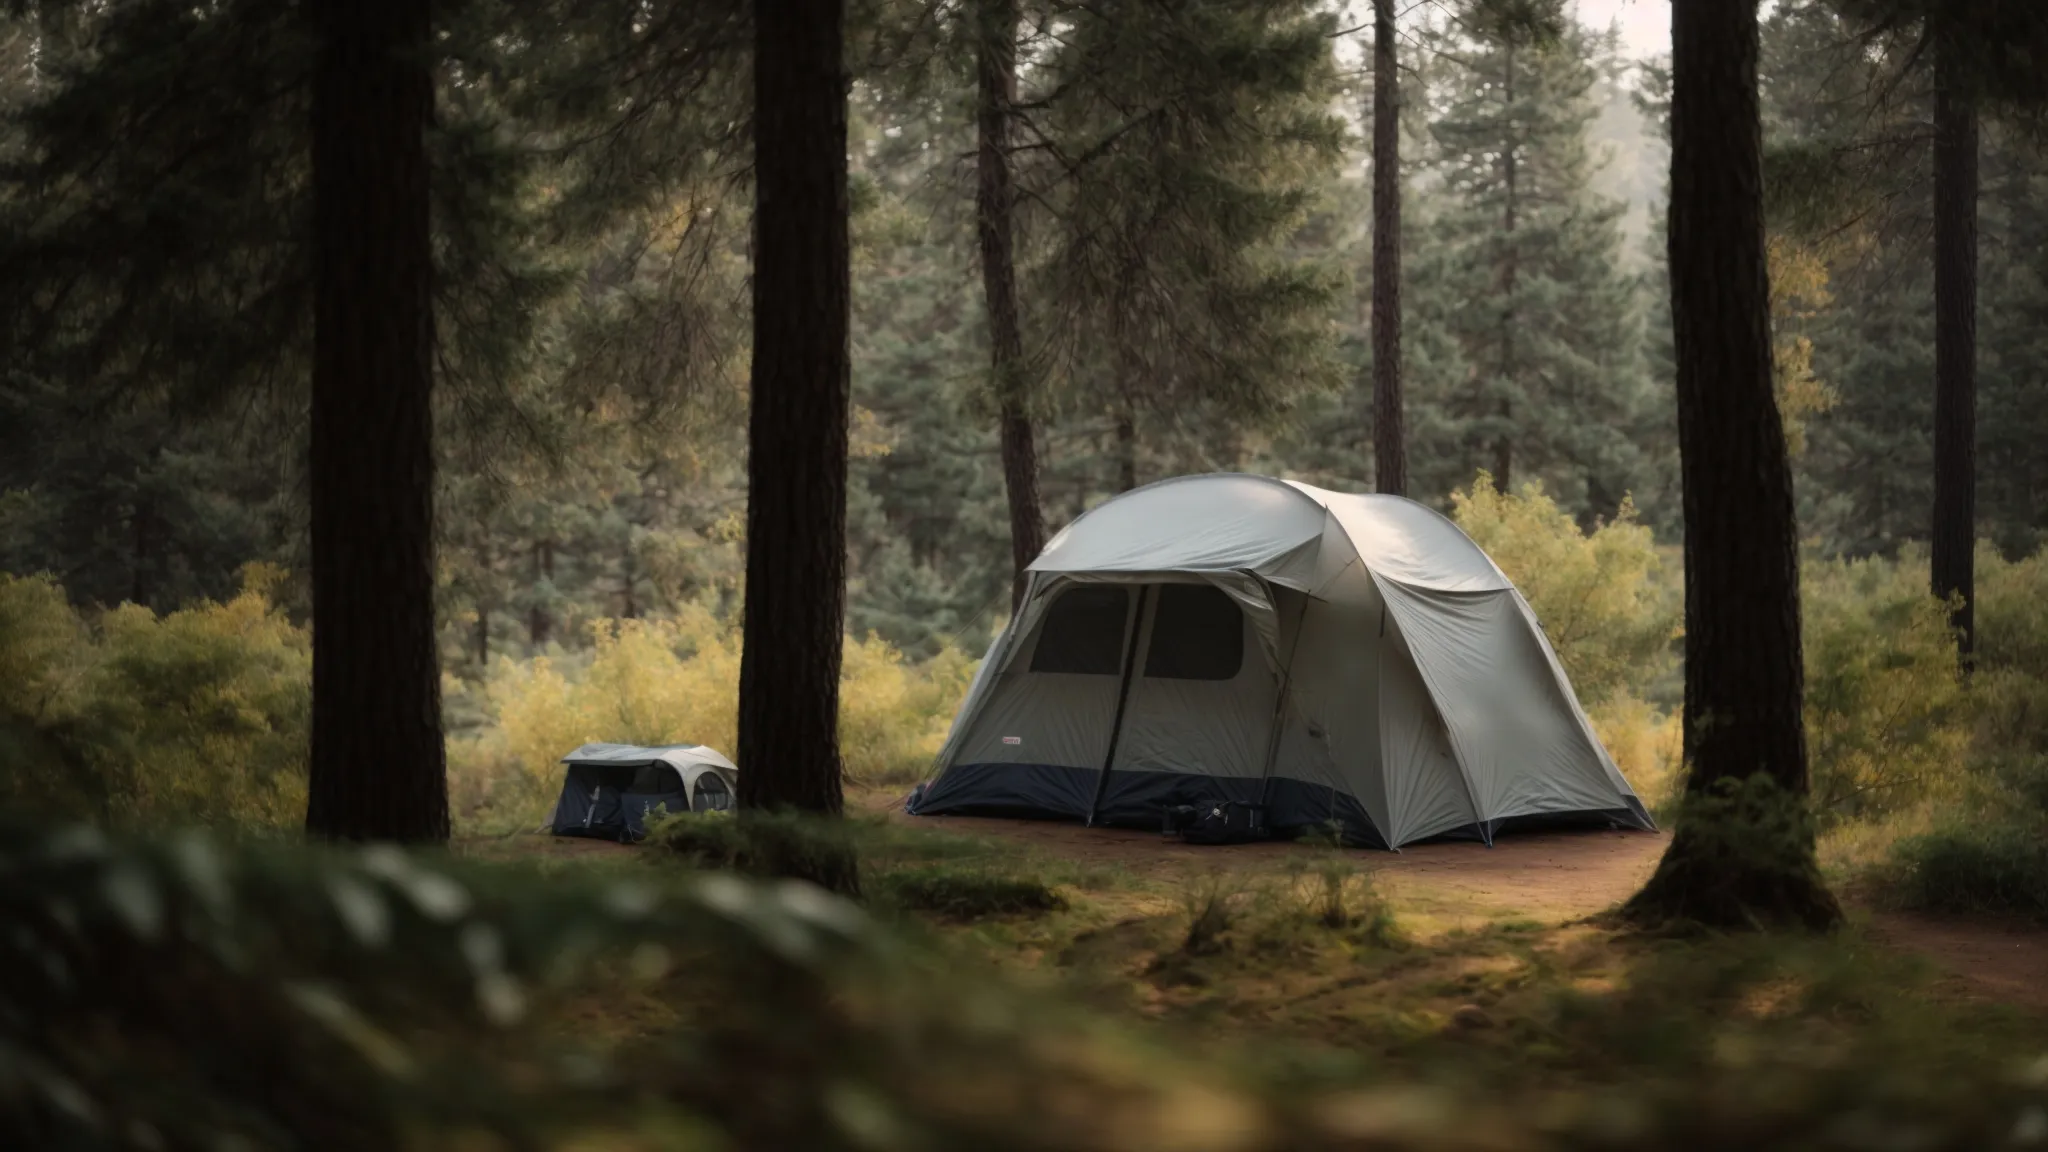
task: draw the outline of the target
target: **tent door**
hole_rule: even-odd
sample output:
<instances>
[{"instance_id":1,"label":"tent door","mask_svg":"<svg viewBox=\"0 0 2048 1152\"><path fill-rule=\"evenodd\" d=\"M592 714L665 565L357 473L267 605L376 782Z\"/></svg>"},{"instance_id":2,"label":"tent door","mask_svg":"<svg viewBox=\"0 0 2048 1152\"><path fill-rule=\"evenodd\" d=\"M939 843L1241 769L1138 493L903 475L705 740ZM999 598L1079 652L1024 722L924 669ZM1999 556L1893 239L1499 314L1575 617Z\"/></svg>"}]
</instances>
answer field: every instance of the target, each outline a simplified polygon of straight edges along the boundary
<instances>
[{"instance_id":1,"label":"tent door","mask_svg":"<svg viewBox=\"0 0 2048 1152\"><path fill-rule=\"evenodd\" d=\"M1265 804L1270 796L1272 780L1286 726L1287 714L1292 699L1294 654L1299 650L1302 626L1306 614L1309 597L1296 591L1300 605L1296 612L1292 635L1287 639L1286 654L1279 672L1279 682L1271 718L1266 750L1262 761L1260 803Z\"/></svg>"},{"instance_id":2,"label":"tent door","mask_svg":"<svg viewBox=\"0 0 2048 1152\"><path fill-rule=\"evenodd\" d=\"M1140 637L1145 633L1146 614L1152 586L1140 585L1137 604L1132 616L1120 677L1118 696L1105 758L1099 773L1087 820L1089 826L1095 823L1116 757L1125 714L1129 702Z\"/></svg>"},{"instance_id":3,"label":"tent door","mask_svg":"<svg viewBox=\"0 0 2048 1152\"><path fill-rule=\"evenodd\" d=\"M1113 740L1098 786L1090 823L1145 825L1157 820L1167 806L1225 801L1256 802L1262 789L1279 690L1278 677L1257 626L1232 595L1206 579L1144 585L1138 628L1131 639Z\"/></svg>"}]
</instances>

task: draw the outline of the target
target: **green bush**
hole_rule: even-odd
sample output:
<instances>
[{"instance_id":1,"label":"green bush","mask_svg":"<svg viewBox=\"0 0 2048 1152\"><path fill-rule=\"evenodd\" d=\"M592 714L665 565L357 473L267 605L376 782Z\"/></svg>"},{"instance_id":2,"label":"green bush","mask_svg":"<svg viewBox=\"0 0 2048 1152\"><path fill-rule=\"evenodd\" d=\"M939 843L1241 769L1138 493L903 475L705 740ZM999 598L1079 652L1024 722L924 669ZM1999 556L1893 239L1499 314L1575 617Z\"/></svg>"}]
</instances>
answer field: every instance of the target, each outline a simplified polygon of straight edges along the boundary
<instances>
[{"instance_id":1,"label":"green bush","mask_svg":"<svg viewBox=\"0 0 2048 1152\"><path fill-rule=\"evenodd\" d=\"M1928 910L1994 913L2048 920L2048 550L2024 560L2008 561L1986 546L1978 553L1975 666L1964 693L1968 716L1967 745L1957 758L1969 768L1960 788L1946 793L1927 830L1899 841L1880 870L1902 902Z\"/></svg>"},{"instance_id":2,"label":"green bush","mask_svg":"<svg viewBox=\"0 0 2048 1152\"><path fill-rule=\"evenodd\" d=\"M278 611L267 595L281 574L252 565L242 594L224 604L205 602L161 616L136 605L123 605L87 622L71 609L53 581L0 576L0 728L16 734L0 743L7 800L84 815L115 824L203 823L282 827L303 819L310 718L311 636Z\"/></svg>"},{"instance_id":3,"label":"green bush","mask_svg":"<svg viewBox=\"0 0 2048 1152\"><path fill-rule=\"evenodd\" d=\"M689 866L701 869L730 869L765 878L789 876L815 877L837 875L857 866L856 829L845 820L792 812L745 811L738 813L681 813L656 817L649 827L648 843L682 858Z\"/></svg>"},{"instance_id":4,"label":"green bush","mask_svg":"<svg viewBox=\"0 0 2048 1152\"><path fill-rule=\"evenodd\" d=\"M1964 788L1969 718L1947 606L1929 594L1924 556L1910 553L1900 560L1810 561L1802 568L1802 597L1806 691L1805 714L1815 809L1824 822L1882 819L1931 801L1952 798Z\"/></svg>"},{"instance_id":5,"label":"green bush","mask_svg":"<svg viewBox=\"0 0 2048 1152\"><path fill-rule=\"evenodd\" d=\"M1902 841L1897 850L1897 860L1905 879L1907 903L1926 910L2016 915L2048 923L2048 817L2028 823L2005 816L1971 827L1954 827Z\"/></svg>"},{"instance_id":6,"label":"green bush","mask_svg":"<svg viewBox=\"0 0 2048 1152\"><path fill-rule=\"evenodd\" d=\"M884 871L871 884L878 899L907 910L928 913L948 920L967 921L1013 916L1031 916L1065 909L1068 901L1055 890L1037 878L950 865L940 865Z\"/></svg>"}]
</instances>

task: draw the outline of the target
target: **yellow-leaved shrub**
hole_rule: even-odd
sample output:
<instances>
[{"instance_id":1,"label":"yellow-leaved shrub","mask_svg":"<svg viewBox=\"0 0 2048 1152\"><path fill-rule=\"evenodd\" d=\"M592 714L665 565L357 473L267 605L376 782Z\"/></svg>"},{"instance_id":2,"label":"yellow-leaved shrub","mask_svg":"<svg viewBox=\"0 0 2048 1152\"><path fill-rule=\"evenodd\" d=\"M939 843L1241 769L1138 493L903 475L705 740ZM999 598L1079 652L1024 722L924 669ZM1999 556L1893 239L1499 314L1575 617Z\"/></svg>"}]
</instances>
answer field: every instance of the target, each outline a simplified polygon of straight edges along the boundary
<instances>
[{"instance_id":1,"label":"yellow-leaved shrub","mask_svg":"<svg viewBox=\"0 0 2048 1152\"><path fill-rule=\"evenodd\" d=\"M582 744L596 741L649 745L697 742L734 756L741 643L738 625L694 604L667 618L598 622L587 660L559 663L544 657L522 663L501 657L485 692L495 724L470 739L450 743L451 799L458 819L491 827L541 820L562 784L561 756ZM840 736L845 772L854 781L907 782L920 776L936 753L973 671L973 662L952 648L923 663L911 664L883 640L872 637L845 642L840 693Z\"/></svg>"},{"instance_id":2,"label":"yellow-leaved shrub","mask_svg":"<svg viewBox=\"0 0 2048 1152\"><path fill-rule=\"evenodd\" d=\"M1683 786L1682 715L1676 710L1665 712L1623 690L1587 711L1593 728L1646 807L1657 813L1668 811Z\"/></svg>"},{"instance_id":3,"label":"yellow-leaved shrub","mask_svg":"<svg viewBox=\"0 0 2048 1152\"><path fill-rule=\"evenodd\" d=\"M61 589L47 579L0 577L0 725L13 735L0 744L10 798L88 815L114 825L221 824L284 827L303 820L310 721L311 636L279 612L268 595L282 573L260 564L246 571L244 592L226 603L203 602L161 616L139 605L121 605L89 625L65 601Z\"/></svg>"},{"instance_id":4,"label":"yellow-leaved shrub","mask_svg":"<svg viewBox=\"0 0 2048 1152\"><path fill-rule=\"evenodd\" d=\"M1453 493L1454 519L1517 586L1537 616L1582 703L1594 707L1615 693L1636 688L1668 664L1679 621L1679 596L1666 574L1650 529L1636 521L1633 503L1625 498L1616 517L1586 533L1534 483L1512 494L1499 493L1483 471L1469 490Z\"/></svg>"}]
</instances>

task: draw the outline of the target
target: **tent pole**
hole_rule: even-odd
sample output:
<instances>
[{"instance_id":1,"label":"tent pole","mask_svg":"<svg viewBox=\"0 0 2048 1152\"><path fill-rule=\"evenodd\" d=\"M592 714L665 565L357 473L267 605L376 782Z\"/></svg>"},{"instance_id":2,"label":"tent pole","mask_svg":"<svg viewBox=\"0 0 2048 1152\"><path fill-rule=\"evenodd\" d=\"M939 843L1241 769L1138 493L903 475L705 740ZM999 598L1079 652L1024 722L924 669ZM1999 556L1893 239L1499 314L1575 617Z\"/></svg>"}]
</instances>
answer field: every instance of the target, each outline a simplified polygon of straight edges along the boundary
<instances>
[{"instance_id":1,"label":"tent pole","mask_svg":"<svg viewBox=\"0 0 2048 1152\"><path fill-rule=\"evenodd\" d=\"M1135 668L1139 639L1142 632L1150 585L1139 585L1139 594L1131 621L1128 643L1110 740L1086 822L1087 826L1094 826L1105 793L1116 752Z\"/></svg>"},{"instance_id":2,"label":"tent pole","mask_svg":"<svg viewBox=\"0 0 2048 1152\"><path fill-rule=\"evenodd\" d=\"M1281 674L1281 681L1269 730L1269 738L1263 764L1259 802L1262 807L1267 803L1271 780L1283 731L1285 711L1291 694L1292 664L1298 650L1306 609L1310 596L1302 591L1300 608L1297 613L1295 630Z\"/></svg>"}]
</instances>

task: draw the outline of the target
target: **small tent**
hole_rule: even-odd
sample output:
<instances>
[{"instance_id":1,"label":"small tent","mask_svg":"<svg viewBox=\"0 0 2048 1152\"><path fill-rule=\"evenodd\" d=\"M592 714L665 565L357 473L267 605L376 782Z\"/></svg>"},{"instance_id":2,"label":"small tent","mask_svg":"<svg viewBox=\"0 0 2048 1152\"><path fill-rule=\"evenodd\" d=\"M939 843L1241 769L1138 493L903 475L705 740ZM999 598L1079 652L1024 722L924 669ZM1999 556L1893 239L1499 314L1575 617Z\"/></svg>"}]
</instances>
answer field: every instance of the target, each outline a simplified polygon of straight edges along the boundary
<instances>
[{"instance_id":1,"label":"small tent","mask_svg":"<svg viewBox=\"0 0 2048 1152\"><path fill-rule=\"evenodd\" d=\"M737 769L731 761L708 747L684 744L654 747L598 743L584 745L563 758L565 782L547 826L555 835L584 836L618 840L636 840L645 836L648 818L658 810L670 813L728 810L733 807L737 790Z\"/></svg>"},{"instance_id":2,"label":"small tent","mask_svg":"<svg viewBox=\"0 0 2048 1152\"><path fill-rule=\"evenodd\" d=\"M988 652L937 760L937 774L912 796L912 813L1026 816L1158 829L1167 809L1230 802L1263 805L1266 826L1278 831L1336 825L1348 843L1386 848L1443 835L1491 841L1501 828L1537 822L1582 822L1647 830L1655 825L1590 726L1534 613L1502 571L1450 520L1421 504L1391 495L1347 495L1268 477L1224 474L1173 478L1126 493L1081 516L1055 537L1029 569L1023 604Z\"/></svg>"}]
</instances>

